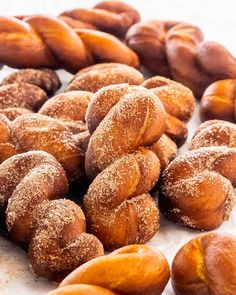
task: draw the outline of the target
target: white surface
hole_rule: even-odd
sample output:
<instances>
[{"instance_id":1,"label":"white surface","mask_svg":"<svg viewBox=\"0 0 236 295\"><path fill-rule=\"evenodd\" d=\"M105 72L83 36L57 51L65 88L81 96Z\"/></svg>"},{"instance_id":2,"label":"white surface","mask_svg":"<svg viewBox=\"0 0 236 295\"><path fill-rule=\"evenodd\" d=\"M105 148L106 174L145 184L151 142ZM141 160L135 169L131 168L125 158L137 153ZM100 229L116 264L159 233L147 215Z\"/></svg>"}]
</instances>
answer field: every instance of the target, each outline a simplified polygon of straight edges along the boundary
<instances>
[{"instance_id":1,"label":"white surface","mask_svg":"<svg viewBox=\"0 0 236 295\"><path fill-rule=\"evenodd\" d=\"M236 39L235 35L236 21L235 15L236 7L236 0L200 0L196 1L184 0L172 0L156 1L130 0L126 2L134 5L141 13L144 19L166 19L188 21L201 27L204 32L207 39L221 42L231 50L236 56ZM31 272L27 256L22 250L4 238L0 235L0 295L12 295L16 293L19 295L42 295L55 287L43 279L39 279ZM0 14L5 15L14 15L36 13L41 13L55 15L64 10L77 7L90 7L98 1L60 0L55 1L45 0L23 0L19 1L15 0L8 0L6 1L0 1ZM157 235L148 243L164 252L170 263L178 249L186 242L198 233L176 225L162 218L161 223L161 228ZM234 230L236 226L236 214L235 209L229 221L226 222L217 230L234 234ZM199 123L197 108L194 117L189 124L189 141L196 127ZM170 283L162 294L167 295L174 295ZM9 72L9 68L4 68L0 73L0 80ZM69 76L60 70L60 76L65 82L69 80Z\"/></svg>"}]
</instances>

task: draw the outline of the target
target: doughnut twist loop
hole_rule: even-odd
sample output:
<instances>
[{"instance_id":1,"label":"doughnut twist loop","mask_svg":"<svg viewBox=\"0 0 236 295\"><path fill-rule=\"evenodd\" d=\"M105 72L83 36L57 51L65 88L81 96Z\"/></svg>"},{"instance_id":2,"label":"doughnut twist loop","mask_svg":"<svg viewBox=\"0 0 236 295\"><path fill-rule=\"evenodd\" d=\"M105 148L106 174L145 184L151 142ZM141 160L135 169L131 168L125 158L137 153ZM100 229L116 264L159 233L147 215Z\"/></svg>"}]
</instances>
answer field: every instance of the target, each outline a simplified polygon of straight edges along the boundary
<instances>
[{"instance_id":1,"label":"doughnut twist loop","mask_svg":"<svg viewBox=\"0 0 236 295\"><path fill-rule=\"evenodd\" d=\"M86 119L91 137L89 142L85 160L86 175L90 180L94 179L88 190L87 194L84 200L84 208L86 217L90 230L99 237L106 248L113 249L125 245L135 243L144 243L152 237L159 227L159 214L158 209L148 192L153 188L159 177L160 169L160 161L155 153L157 149L163 157L163 163L174 155L163 153L163 147L168 140L164 137L161 143L157 143L164 131L166 115L163 107L157 96L150 91L140 86L130 86L126 84L106 86L101 89L93 96L86 113ZM156 143L155 147L151 146Z\"/></svg>"},{"instance_id":2,"label":"doughnut twist loop","mask_svg":"<svg viewBox=\"0 0 236 295\"><path fill-rule=\"evenodd\" d=\"M136 54L124 44L115 37L109 34L89 29L78 29L74 30L61 20L56 18L39 15L27 17L23 20L12 17L0 17L0 63L7 65L14 68L40 68L44 67L55 68L63 68L73 73L92 64L106 61L109 62L118 62L130 65L135 67L139 67L139 61Z\"/></svg>"},{"instance_id":3,"label":"doughnut twist loop","mask_svg":"<svg viewBox=\"0 0 236 295\"><path fill-rule=\"evenodd\" d=\"M42 151L33 151L11 157L5 161L0 166L0 206L1 214L6 211L6 219L7 229L12 240L29 249L29 258L35 273L51 280L60 280L77 267L88 260L103 254L103 247L96 237L85 233L86 229L85 218L83 213L79 206L73 202L65 199L53 200L65 197L68 187L66 175L62 167L54 157Z\"/></svg>"},{"instance_id":4,"label":"doughnut twist loop","mask_svg":"<svg viewBox=\"0 0 236 295\"><path fill-rule=\"evenodd\" d=\"M160 198L159 203L161 211L165 216L175 222L195 229L204 230L208 230L216 228L225 220L227 220L235 204L236 196L234 188L236 185L236 148L229 148L225 146L222 147L218 146L216 147L205 147L187 152L173 160L172 162L163 173Z\"/></svg>"},{"instance_id":5,"label":"doughnut twist loop","mask_svg":"<svg viewBox=\"0 0 236 295\"><path fill-rule=\"evenodd\" d=\"M196 97L200 98L207 87L212 83L218 80L227 79L236 79L236 60L224 46L218 43L204 40L203 34L199 28L190 24L171 22L151 21L149 22L140 22L131 27L127 33L126 38L128 46L134 50L139 56L143 64L153 73L172 78L191 89Z\"/></svg>"},{"instance_id":6,"label":"doughnut twist loop","mask_svg":"<svg viewBox=\"0 0 236 295\"><path fill-rule=\"evenodd\" d=\"M126 32L132 25L140 20L140 16L137 10L136 10L131 6L123 2L119 1L103 1L96 4L92 9L82 9L78 8L63 12L59 17L65 22L71 26L75 28L86 28L86 27L95 29L110 33L119 37L124 37Z\"/></svg>"}]
</instances>

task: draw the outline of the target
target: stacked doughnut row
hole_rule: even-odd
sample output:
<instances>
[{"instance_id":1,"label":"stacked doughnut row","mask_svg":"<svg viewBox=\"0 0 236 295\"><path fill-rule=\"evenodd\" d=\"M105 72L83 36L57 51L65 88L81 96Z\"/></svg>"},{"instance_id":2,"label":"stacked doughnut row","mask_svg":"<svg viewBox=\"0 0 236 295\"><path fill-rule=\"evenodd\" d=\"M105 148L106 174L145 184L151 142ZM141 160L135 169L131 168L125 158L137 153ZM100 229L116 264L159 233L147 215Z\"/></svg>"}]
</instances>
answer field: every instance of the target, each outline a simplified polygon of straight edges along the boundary
<instances>
[{"instance_id":1,"label":"stacked doughnut row","mask_svg":"<svg viewBox=\"0 0 236 295\"><path fill-rule=\"evenodd\" d=\"M15 72L4 78L0 86L0 215L5 233L14 241L28 252L30 262L35 273L52 281L61 282L58 289L48 294L53 295L86 294L161 294L169 280L170 271L168 263L163 253L144 244L156 234L160 227L160 213L175 223L196 230L214 230L230 217L236 201L236 139L235 60L226 49L217 43L204 41L202 32L198 28L188 24L156 21L143 23L135 9L121 2L105 1L90 9L77 9L65 12L56 18L34 16L0 17L0 62L13 67L26 68ZM172 286L176 294L200 294L232 295L236 293L236 274L234 262L236 257L236 237L211 232L199 236L185 244L175 256L171 269ZM197 129L186 152L177 157L177 149L185 143L188 135L187 124L194 112L195 98L201 98L200 115L203 122ZM53 70L43 67L64 68L76 74L62 92L57 94L61 84L59 77ZM146 68L158 75L146 80L138 69L139 59ZM30 36L31 38L7 39L8 32ZM86 193L80 202L80 187L85 187ZM48 26L61 33L48 34ZM104 250L115 250L104 257ZM153 192L158 192L158 203L153 196ZM125 41L129 48L110 33ZM69 189L77 197L72 201ZM17 49L18 58L11 59ZM217 56L217 64L211 60Z\"/></svg>"}]
</instances>

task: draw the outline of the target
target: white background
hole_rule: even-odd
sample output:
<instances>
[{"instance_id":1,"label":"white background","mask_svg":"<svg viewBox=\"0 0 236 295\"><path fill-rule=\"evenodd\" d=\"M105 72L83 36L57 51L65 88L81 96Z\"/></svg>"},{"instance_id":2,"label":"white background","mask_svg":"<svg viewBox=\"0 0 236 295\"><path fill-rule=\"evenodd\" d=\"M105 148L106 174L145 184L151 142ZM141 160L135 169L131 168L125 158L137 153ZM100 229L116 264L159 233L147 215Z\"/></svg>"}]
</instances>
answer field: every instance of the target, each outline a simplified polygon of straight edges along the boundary
<instances>
[{"instance_id":1,"label":"white background","mask_svg":"<svg viewBox=\"0 0 236 295\"><path fill-rule=\"evenodd\" d=\"M135 6L140 12L144 20L151 19L179 20L189 22L199 26L204 32L206 39L222 42L227 47L236 55L236 0L199 0L195 1L187 0L161 0L157 1L129 0L127 2ZM32 273L27 259L27 255L19 248L6 240L0 234L0 295L12 295L16 293L18 295L42 295L55 287L43 279L37 279ZM65 10L78 7L91 7L98 1L64 0L51 1L33 0L0 0L0 15L14 15L42 13L52 15L56 15ZM166 220L161 219L161 231L148 243L163 251L167 257L170 263L178 249L187 241L192 237L198 233L191 231L179 226L176 226ZM218 230L233 233L236 226L236 215L235 210L229 221L225 222ZM197 108L195 114L189 125L190 133L186 148L193 132L199 122ZM170 282L163 295L173 295ZM68 79L68 76L60 70L60 76L65 83ZM5 76L9 69L5 68L0 73L0 80Z\"/></svg>"}]
</instances>

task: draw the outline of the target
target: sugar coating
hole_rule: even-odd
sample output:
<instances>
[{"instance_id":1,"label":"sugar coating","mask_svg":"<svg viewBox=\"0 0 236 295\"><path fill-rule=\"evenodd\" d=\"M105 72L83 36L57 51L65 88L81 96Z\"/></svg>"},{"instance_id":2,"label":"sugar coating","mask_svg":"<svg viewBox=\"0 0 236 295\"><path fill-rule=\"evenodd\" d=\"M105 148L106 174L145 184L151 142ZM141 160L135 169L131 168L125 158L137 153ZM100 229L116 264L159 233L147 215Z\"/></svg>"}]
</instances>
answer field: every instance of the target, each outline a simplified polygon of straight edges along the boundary
<instances>
[{"instance_id":1,"label":"sugar coating","mask_svg":"<svg viewBox=\"0 0 236 295\"><path fill-rule=\"evenodd\" d=\"M101 88L105 86L114 84L127 83L131 85L140 85L143 81L143 76L140 72L133 68L127 65L116 63L104 63L102 64L94 65L79 71L71 82L66 88L66 91L77 90L84 90L94 92L98 91Z\"/></svg>"}]
</instances>

